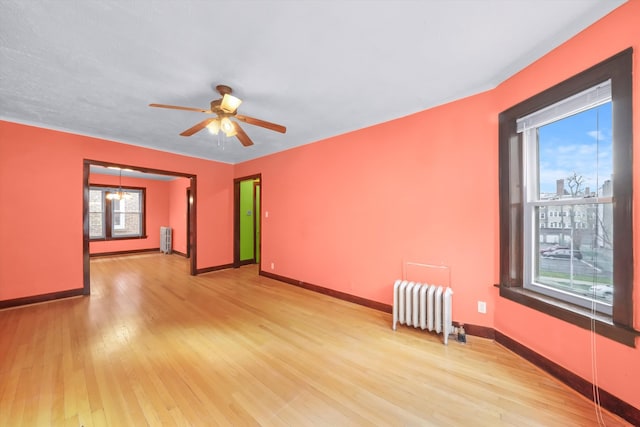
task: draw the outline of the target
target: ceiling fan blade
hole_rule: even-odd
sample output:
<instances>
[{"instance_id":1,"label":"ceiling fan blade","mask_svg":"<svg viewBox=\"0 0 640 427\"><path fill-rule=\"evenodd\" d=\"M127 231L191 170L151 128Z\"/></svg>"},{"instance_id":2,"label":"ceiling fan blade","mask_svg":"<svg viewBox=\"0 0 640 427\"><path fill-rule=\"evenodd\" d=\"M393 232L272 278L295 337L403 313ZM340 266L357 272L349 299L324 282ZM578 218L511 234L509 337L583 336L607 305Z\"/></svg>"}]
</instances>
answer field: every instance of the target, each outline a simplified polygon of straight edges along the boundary
<instances>
[{"instance_id":1,"label":"ceiling fan blade","mask_svg":"<svg viewBox=\"0 0 640 427\"><path fill-rule=\"evenodd\" d=\"M212 113L212 111L210 110L205 110L200 108L186 107L169 105L161 104L157 104L153 103L155 104L149 104L150 107L164 108L171 109L200 112L205 113Z\"/></svg>"},{"instance_id":2,"label":"ceiling fan blade","mask_svg":"<svg viewBox=\"0 0 640 427\"><path fill-rule=\"evenodd\" d=\"M190 136L203 129L210 123L217 119L215 118L209 118L211 119L206 119L190 128L179 134L182 136Z\"/></svg>"},{"instance_id":3,"label":"ceiling fan blade","mask_svg":"<svg viewBox=\"0 0 640 427\"><path fill-rule=\"evenodd\" d=\"M250 146L254 144L253 142L237 122L233 122L234 127L236 131L236 136L241 143L244 147Z\"/></svg>"},{"instance_id":4,"label":"ceiling fan blade","mask_svg":"<svg viewBox=\"0 0 640 427\"><path fill-rule=\"evenodd\" d=\"M282 133L286 133L286 127L258 119L247 116L237 114L235 117L237 119L247 123L265 128Z\"/></svg>"}]
</instances>

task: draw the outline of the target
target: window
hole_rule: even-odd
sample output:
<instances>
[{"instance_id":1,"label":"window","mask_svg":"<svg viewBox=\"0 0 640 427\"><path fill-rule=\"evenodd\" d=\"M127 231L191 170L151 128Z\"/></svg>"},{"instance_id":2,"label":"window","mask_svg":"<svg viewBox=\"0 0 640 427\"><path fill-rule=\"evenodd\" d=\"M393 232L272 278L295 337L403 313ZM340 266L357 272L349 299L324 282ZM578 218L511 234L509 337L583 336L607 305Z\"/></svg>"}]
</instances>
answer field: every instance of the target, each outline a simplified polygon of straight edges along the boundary
<instances>
[{"instance_id":1,"label":"window","mask_svg":"<svg viewBox=\"0 0 640 427\"><path fill-rule=\"evenodd\" d=\"M612 202L610 191L613 167L611 136L611 81L607 80L574 96L551 105L517 120L517 132L522 134L524 186L524 287L589 309L595 303L596 310L610 315L612 311L613 284L612 279L612 219L610 214ZM560 221L551 223L550 230L537 226L535 232L529 232L535 221L532 215L544 216L544 209L550 209L550 216L558 217ZM584 232L580 219L586 212L592 212L594 226L589 233Z\"/></svg>"},{"instance_id":2,"label":"window","mask_svg":"<svg viewBox=\"0 0 640 427\"><path fill-rule=\"evenodd\" d=\"M89 234L91 239L105 238L105 200L104 193L94 187L91 187L89 193Z\"/></svg>"},{"instance_id":3,"label":"window","mask_svg":"<svg viewBox=\"0 0 640 427\"><path fill-rule=\"evenodd\" d=\"M144 210L145 190L141 188L123 188L121 199L110 197L120 192L119 188L100 186L91 186L89 193L89 235L91 240L107 240L127 238L139 238L145 236L145 217Z\"/></svg>"},{"instance_id":4,"label":"window","mask_svg":"<svg viewBox=\"0 0 640 427\"><path fill-rule=\"evenodd\" d=\"M594 320L597 332L633 347L637 332L632 330L633 314L632 170L632 49L627 50L501 113L499 134L500 170L500 295L585 328L590 328ZM544 213L553 220L544 228Z\"/></svg>"}]
</instances>

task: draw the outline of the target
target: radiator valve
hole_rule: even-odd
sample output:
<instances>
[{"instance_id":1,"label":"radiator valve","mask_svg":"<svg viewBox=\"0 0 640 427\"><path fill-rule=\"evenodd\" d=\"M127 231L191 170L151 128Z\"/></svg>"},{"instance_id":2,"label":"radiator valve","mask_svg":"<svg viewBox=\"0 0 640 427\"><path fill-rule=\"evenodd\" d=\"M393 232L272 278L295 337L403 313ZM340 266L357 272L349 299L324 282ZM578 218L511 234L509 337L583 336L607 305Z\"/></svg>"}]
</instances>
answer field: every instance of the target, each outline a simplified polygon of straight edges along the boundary
<instances>
[{"instance_id":1,"label":"radiator valve","mask_svg":"<svg viewBox=\"0 0 640 427\"><path fill-rule=\"evenodd\" d=\"M466 343L466 334L463 325L461 324L458 329L457 337L457 341L461 343Z\"/></svg>"}]
</instances>

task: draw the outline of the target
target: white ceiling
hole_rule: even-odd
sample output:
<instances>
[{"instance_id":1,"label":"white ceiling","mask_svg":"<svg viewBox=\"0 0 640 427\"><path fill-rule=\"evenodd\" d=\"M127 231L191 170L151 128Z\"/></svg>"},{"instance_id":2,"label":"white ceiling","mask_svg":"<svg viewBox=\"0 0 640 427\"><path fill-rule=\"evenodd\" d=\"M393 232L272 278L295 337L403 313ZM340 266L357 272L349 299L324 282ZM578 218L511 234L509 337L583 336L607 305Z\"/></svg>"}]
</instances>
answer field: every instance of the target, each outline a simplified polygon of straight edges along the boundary
<instances>
[{"instance_id":1,"label":"white ceiling","mask_svg":"<svg viewBox=\"0 0 640 427\"><path fill-rule=\"evenodd\" d=\"M155 0L0 0L0 119L57 129L201 158L236 163L415 113L433 106L490 89L622 4L624 0L333 0L311 1L258 0L254 1ZM220 96L212 89L218 84L229 84L243 101L239 113L288 126L286 135L243 123L243 127L256 145L245 148L234 138L219 148L214 136L205 131L183 138L179 133L208 117L201 113L150 108L149 102L204 108Z\"/></svg>"}]
</instances>

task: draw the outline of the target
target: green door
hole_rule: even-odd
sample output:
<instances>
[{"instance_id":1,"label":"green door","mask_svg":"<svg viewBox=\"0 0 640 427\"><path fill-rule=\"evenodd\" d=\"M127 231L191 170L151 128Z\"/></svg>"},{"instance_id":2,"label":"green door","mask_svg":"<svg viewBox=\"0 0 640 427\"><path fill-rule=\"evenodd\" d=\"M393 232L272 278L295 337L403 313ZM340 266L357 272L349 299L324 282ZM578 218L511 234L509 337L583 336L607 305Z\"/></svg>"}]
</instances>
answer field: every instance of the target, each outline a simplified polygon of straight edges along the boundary
<instances>
[{"instance_id":1,"label":"green door","mask_svg":"<svg viewBox=\"0 0 640 427\"><path fill-rule=\"evenodd\" d=\"M260 183L259 179L251 179L240 182L240 207L239 211L240 251L240 264L255 263L259 263L260 255Z\"/></svg>"}]
</instances>

